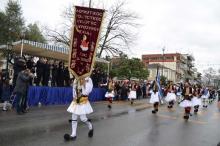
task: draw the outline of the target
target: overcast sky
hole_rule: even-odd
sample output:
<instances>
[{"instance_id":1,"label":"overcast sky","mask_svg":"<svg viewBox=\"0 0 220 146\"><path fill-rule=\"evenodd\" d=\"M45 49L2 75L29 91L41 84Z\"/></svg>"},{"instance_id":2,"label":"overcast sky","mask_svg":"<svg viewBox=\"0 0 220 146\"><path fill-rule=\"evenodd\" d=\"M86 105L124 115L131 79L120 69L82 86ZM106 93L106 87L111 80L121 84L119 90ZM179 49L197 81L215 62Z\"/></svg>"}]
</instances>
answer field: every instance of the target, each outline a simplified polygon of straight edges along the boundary
<instances>
[{"instance_id":1,"label":"overcast sky","mask_svg":"<svg viewBox=\"0 0 220 146\"><path fill-rule=\"evenodd\" d=\"M135 49L131 55L140 58L142 54L153 53L162 53L162 49L165 45L165 53L173 53L177 52L182 53L192 53L195 58L196 67L201 71L206 68L211 67L220 68L220 0L128 0L128 10L131 10L138 14L140 18L140 22L142 25L139 30L140 30L136 44L134 47ZM42 25L46 25L51 27L55 27L63 21L61 15L65 8L74 3L77 4L81 4L83 0L19 0L22 6L23 14L27 23L38 22ZM93 0L93 4L101 6L105 5L106 7L116 0ZM2 11L7 1L7 0L0 0L0 8ZM84 0L85 4L89 1Z\"/></svg>"}]
</instances>

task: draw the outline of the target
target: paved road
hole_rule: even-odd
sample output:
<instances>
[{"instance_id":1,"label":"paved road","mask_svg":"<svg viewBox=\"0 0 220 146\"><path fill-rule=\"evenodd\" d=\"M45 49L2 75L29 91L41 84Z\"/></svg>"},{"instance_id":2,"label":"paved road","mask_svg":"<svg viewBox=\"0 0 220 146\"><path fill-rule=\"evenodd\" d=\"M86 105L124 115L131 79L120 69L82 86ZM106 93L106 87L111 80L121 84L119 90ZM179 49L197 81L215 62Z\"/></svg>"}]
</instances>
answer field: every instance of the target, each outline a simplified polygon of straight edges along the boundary
<instances>
[{"instance_id":1,"label":"paved road","mask_svg":"<svg viewBox=\"0 0 220 146\"><path fill-rule=\"evenodd\" d=\"M124 112L120 114L112 115L105 116L105 118L99 118L94 121L95 132L93 138L88 138L87 135L88 130L86 126L82 124L79 125L78 130L78 136L76 141L64 142L63 138L63 134L70 132L70 126L67 122L65 126L58 126L52 130L47 130L39 135L38 133L34 133L30 136L24 136L23 138L10 140L2 146L6 145L15 146L216 146L220 139L220 113L217 108L215 102L206 109L201 109L198 115L193 115L188 122L187 122L182 119L183 111L181 108L177 107L173 110L168 110L164 105L156 116L151 114L151 109L142 109L135 111L135 109L128 109L128 112Z\"/></svg>"}]
</instances>

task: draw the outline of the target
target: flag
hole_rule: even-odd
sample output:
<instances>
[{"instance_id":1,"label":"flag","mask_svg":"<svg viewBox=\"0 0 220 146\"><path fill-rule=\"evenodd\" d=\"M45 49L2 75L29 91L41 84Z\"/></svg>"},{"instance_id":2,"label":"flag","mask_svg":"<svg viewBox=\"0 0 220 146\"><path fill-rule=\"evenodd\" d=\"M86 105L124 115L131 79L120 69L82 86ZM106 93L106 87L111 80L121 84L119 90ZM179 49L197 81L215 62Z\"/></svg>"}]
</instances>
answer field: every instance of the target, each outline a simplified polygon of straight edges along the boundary
<instances>
[{"instance_id":1,"label":"flag","mask_svg":"<svg viewBox=\"0 0 220 146\"><path fill-rule=\"evenodd\" d=\"M162 89L160 83L160 73L158 71L156 78L156 83L158 87L158 92L160 99L164 96L163 95Z\"/></svg>"}]
</instances>

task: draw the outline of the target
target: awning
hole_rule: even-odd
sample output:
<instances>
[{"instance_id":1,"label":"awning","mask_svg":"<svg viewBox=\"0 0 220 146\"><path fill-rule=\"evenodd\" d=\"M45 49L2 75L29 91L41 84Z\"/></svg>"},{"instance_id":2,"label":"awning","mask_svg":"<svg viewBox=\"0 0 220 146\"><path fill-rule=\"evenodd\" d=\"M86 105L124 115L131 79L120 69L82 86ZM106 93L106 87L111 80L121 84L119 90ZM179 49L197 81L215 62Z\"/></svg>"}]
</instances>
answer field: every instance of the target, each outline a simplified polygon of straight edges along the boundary
<instances>
[{"instance_id":1,"label":"awning","mask_svg":"<svg viewBox=\"0 0 220 146\"><path fill-rule=\"evenodd\" d=\"M69 60L69 48L59 47L54 45L50 45L42 43L27 40L23 40L21 41L13 42L12 45L12 51L13 51L18 54L22 53L25 54L38 57L43 57L60 60L67 61ZM98 62L107 63L107 64L110 62L100 58L96 58L96 61ZM0 45L0 50L8 48L7 47L7 45ZM23 44L23 50L22 47L22 42Z\"/></svg>"}]
</instances>

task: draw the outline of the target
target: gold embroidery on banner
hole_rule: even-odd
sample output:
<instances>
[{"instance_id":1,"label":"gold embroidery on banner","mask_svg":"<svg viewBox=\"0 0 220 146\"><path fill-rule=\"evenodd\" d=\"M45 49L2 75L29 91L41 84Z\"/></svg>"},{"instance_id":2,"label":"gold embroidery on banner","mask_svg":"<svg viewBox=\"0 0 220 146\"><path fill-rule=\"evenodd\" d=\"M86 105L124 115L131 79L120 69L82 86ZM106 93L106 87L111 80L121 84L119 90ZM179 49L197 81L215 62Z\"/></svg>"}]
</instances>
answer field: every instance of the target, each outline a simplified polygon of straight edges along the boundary
<instances>
[{"instance_id":1,"label":"gold embroidery on banner","mask_svg":"<svg viewBox=\"0 0 220 146\"><path fill-rule=\"evenodd\" d=\"M79 74L81 75L76 74L72 67L75 67L75 62L72 63L71 60L71 54L77 50L72 50L70 49L69 58L69 69L70 71L76 79L79 79L87 77L91 75L93 66L94 66L95 60L95 55L97 51L98 42L100 37L100 33L102 28L103 23L103 19L105 16L105 10L103 13L97 12L93 12L89 11L92 13L99 14L100 17L102 14L102 18L98 20L102 23L101 24L98 31L98 36L96 42L92 42L91 47L91 51L93 52L94 50L94 55L91 59L91 57L88 58L89 63L91 60L91 64L90 69L88 65L87 64L86 69L87 73L83 74L82 74L84 70L79 70ZM74 38L74 28L75 28L77 32L81 34L82 32L83 31L79 30L79 26L76 25L76 14L74 17L73 25L71 33L71 40L75 39ZM71 49L73 45L74 46L75 46L77 41L75 40L73 41L71 41L70 45L71 47L70 46ZM76 13L77 10L75 6L75 8L74 7ZM80 60L77 56L76 60ZM83 9L82 11L84 11ZM95 25L94 23L93 25Z\"/></svg>"}]
</instances>

